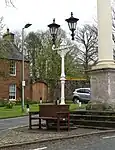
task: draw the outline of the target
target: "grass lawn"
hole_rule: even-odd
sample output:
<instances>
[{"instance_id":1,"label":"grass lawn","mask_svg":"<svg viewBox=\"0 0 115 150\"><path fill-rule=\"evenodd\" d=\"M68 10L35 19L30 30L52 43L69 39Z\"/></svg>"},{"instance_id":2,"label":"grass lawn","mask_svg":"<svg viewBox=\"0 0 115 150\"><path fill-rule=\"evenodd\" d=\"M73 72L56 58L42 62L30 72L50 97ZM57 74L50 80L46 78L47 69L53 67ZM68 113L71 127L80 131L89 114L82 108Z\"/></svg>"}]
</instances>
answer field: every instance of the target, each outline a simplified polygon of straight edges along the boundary
<instances>
[{"instance_id":1,"label":"grass lawn","mask_svg":"<svg viewBox=\"0 0 115 150\"><path fill-rule=\"evenodd\" d=\"M22 113L21 110L21 105L15 105L12 109L8 109L4 107L0 107L0 119L3 118L8 118L22 116L26 115L26 112ZM30 111L39 111L39 105L37 104L34 104L30 105ZM78 109L79 109L78 104L70 104L70 111L72 111ZM85 106L83 103L81 108L85 108L86 104Z\"/></svg>"},{"instance_id":2,"label":"grass lawn","mask_svg":"<svg viewBox=\"0 0 115 150\"><path fill-rule=\"evenodd\" d=\"M14 106L12 109L8 109L4 107L0 107L0 120L1 118L5 118L16 117L26 115L26 112L22 113L21 110L21 106L19 105ZM31 105L30 106L30 110L33 111L39 111L39 106L37 104L33 104Z\"/></svg>"},{"instance_id":3,"label":"grass lawn","mask_svg":"<svg viewBox=\"0 0 115 150\"><path fill-rule=\"evenodd\" d=\"M86 104L82 104L80 108L79 107L79 105L77 104L70 104L69 110L72 111L77 109L85 109L86 108Z\"/></svg>"}]
</instances>

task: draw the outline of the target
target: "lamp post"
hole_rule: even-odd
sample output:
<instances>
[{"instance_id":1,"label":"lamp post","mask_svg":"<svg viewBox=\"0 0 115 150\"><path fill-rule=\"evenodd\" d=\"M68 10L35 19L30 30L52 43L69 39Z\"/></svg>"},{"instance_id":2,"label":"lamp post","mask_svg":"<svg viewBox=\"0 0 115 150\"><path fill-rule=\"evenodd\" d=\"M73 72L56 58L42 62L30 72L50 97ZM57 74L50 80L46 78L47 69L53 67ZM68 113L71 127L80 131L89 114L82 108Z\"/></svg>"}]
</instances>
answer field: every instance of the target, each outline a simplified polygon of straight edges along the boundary
<instances>
[{"instance_id":1,"label":"lamp post","mask_svg":"<svg viewBox=\"0 0 115 150\"><path fill-rule=\"evenodd\" d=\"M59 48L54 48L54 44L52 47L53 50L56 50L59 55L60 55L61 59L61 75L60 79L61 83L61 100L60 104L62 105L65 104L65 79L66 81L65 74L65 68L64 59L68 51L69 53L70 49L68 49L72 47L75 45L66 46L66 44L63 40L62 43L61 43Z\"/></svg>"},{"instance_id":2,"label":"lamp post","mask_svg":"<svg viewBox=\"0 0 115 150\"><path fill-rule=\"evenodd\" d=\"M65 74L65 69L64 60L65 56L69 50L69 48L75 46L73 45L68 46L63 42L61 43L59 48L55 48L55 41L57 36L58 30L58 28L61 26L55 23L55 19L54 19L52 24L48 25L49 29L50 27L50 31L52 38L53 44L52 49L57 51L61 58L61 78L60 76L61 84L61 103L59 104L63 104L61 105L65 104L65 79L66 81ZM72 40L74 40L74 30L75 32L77 22L79 19L73 17L73 13L71 13L71 17L68 19L65 20L68 22L69 28L72 32Z\"/></svg>"},{"instance_id":3,"label":"lamp post","mask_svg":"<svg viewBox=\"0 0 115 150\"><path fill-rule=\"evenodd\" d=\"M25 25L22 29L22 112L24 112L24 89L25 85L24 74L24 29L29 27L33 24L29 24L29 23Z\"/></svg>"}]
</instances>

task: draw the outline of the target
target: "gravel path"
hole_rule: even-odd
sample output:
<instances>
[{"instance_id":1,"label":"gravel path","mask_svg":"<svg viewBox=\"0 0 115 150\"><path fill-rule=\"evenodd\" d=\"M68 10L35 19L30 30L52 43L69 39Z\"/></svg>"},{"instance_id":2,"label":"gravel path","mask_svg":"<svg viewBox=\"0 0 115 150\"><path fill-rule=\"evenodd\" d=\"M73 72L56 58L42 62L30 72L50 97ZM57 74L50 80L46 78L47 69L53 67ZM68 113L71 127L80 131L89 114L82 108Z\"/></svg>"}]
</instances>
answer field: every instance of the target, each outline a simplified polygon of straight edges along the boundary
<instances>
[{"instance_id":1,"label":"gravel path","mask_svg":"<svg viewBox=\"0 0 115 150\"><path fill-rule=\"evenodd\" d=\"M110 134L97 135L93 135L84 137L80 137L69 139L59 140L57 141L53 141L42 143L31 144L29 145L17 147L5 149L0 149L1 150L44 150L42 149L49 150L110 150L108 149L112 150L115 150L115 133L108 133ZM114 134L114 138L110 138L112 137L106 139L102 138L108 136L113 136Z\"/></svg>"},{"instance_id":2,"label":"gravel path","mask_svg":"<svg viewBox=\"0 0 115 150\"><path fill-rule=\"evenodd\" d=\"M105 139L103 139L103 136L107 136L108 135L102 135L102 136L96 135L92 135L94 136L82 137L69 139L57 141L42 143L44 144L35 144L28 147L21 147L18 149L11 149L14 150L34 150L38 148L43 148L47 147L46 148L45 150L115 150L115 138Z\"/></svg>"},{"instance_id":3,"label":"gravel path","mask_svg":"<svg viewBox=\"0 0 115 150\"><path fill-rule=\"evenodd\" d=\"M0 146L6 145L9 144L13 144L27 142L37 141L43 139L41 140L45 139L49 139L57 137L64 137L70 135L77 134L75 135L86 133L97 131L99 130L93 129L87 129L79 128L72 130L68 131L70 132L65 131L59 132L53 131L41 130L38 129L28 130L28 127L20 127L22 128L13 129L9 130L2 135L0 137Z\"/></svg>"}]
</instances>

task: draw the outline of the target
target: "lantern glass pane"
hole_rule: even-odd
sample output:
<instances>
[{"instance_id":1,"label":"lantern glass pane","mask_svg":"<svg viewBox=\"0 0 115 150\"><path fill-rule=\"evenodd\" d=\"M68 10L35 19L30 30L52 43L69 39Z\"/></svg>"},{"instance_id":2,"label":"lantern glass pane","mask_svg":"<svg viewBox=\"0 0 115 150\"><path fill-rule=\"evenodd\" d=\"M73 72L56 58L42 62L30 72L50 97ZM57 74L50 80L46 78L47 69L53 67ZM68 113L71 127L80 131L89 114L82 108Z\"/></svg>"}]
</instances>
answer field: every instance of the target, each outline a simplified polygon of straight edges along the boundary
<instances>
[{"instance_id":1,"label":"lantern glass pane","mask_svg":"<svg viewBox=\"0 0 115 150\"><path fill-rule=\"evenodd\" d=\"M57 35L58 29L57 27L55 30L55 35Z\"/></svg>"},{"instance_id":2,"label":"lantern glass pane","mask_svg":"<svg viewBox=\"0 0 115 150\"><path fill-rule=\"evenodd\" d=\"M53 27L49 29L51 30L50 31L51 35L56 35L57 33L57 28Z\"/></svg>"},{"instance_id":3,"label":"lantern glass pane","mask_svg":"<svg viewBox=\"0 0 115 150\"><path fill-rule=\"evenodd\" d=\"M77 22L74 22L74 30L76 30L76 28Z\"/></svg>"},{"instance_id":4,"label":"lantern glass pane","mask_svg":"<svg viewBox=\"0 0 115 150\"><path fill-rule=\"evenodd\" d=\"M71 30L72 29L71 24L72 23L68 22L69 29Z\"/></svg>"},{"instance_id":5,"label":"lantern glass pane","mask_svg":"<svg viewBox=\"0 0 115 150\"><path fill-rule=\"evenodd\" d=\"M75 30L76 28L76 24L78 23L74 22L70 23L69 21L68 25L70 30Z\"/></svg>"},{"instance_id":6,"label":"lantern glass pane","mask_svg":"<svg viewBox=\"0 0 115 150\"><path fill-rule=\"evenodd\" d=\"M57 35L58 29L58 28L53 27L49 29L51 30L50 31L51 35Z\"/></svg>"}]
</instances>

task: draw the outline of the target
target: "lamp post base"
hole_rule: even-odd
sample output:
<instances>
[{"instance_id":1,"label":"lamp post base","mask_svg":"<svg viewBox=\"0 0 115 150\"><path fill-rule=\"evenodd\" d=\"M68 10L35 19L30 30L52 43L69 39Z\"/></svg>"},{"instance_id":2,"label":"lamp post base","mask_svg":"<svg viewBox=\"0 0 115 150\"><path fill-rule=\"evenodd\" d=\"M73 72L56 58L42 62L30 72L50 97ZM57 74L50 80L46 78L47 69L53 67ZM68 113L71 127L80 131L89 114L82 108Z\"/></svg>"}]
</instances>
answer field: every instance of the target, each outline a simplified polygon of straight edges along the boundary
<instances>
[{"instance_id":1,"label":"lamp post base","mask_svg":"<svg viewBox=\"0 0 115 150\"><path fill-rule=\"evenodd\" d=\"M61 100L60 105L66 104L65 103L65 74L63 77L62 75L60 79L61 81Z\"/></svg>"},{"instance_id":2,"label":"lamp post base","mask_svg":"<svg viewBox=\"0 0 115 150\"><path fill-rule=\"evenodd\" d=\"M65 105L64 99L63 101L62 99L60 105Z\"/></svg>"}]
</instances>

